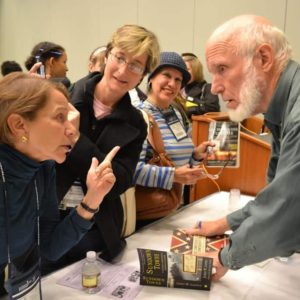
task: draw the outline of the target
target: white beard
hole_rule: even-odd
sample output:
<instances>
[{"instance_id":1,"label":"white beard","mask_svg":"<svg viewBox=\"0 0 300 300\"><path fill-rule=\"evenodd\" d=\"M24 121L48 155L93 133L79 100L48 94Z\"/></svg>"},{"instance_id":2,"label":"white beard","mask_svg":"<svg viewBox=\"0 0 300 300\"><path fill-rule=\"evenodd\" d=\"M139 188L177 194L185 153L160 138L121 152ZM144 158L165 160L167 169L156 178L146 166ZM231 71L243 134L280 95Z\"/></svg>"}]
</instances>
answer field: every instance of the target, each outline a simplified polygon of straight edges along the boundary
<instances>
[{"instance_id":1,"label":"white beard","mask_svg":"<svg viewBox=\"0 0 300 300\"><path fill-rule=\"evenodd\" d=\"M261 77L259 77L254 66L250 65L248 68L247 72L244 73L245 78L246 78L244 82L241 87L240 96L240 103L236 109L228 109L228 113L231 120L236 122L240 122L249 117L257 113L257 109L259 105L262 100L262 91L266 85Z\"/></svg>"}]
</instances>

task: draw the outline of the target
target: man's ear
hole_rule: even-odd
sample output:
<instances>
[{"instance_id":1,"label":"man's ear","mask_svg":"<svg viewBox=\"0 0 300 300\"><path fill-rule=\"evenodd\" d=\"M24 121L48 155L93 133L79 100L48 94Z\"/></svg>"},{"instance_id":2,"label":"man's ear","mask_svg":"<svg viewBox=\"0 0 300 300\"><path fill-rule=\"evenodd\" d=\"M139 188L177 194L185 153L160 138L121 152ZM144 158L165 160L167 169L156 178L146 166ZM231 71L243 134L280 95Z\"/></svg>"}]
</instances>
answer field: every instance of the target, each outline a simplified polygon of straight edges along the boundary
<instances>
[{"instance_id":1,"label":"man's ear","mask_svg":"<svg viewBox=\"0 0 300 300\"><path fill-rule=\"evenodd\" d=\"M22 136L26 136L27 130L27 128L26 123L24 118L18 114L14 113L12 113L7 119L7 123L10 130L13 136L14 136L18 139L22 137Z\"/></svg>"},{"instance_id":2,"label":"man's ear","mask_svg":"<svg viewBox=\"0 0 300 300\"><path fill-rule=\"evenodd\" d=\"M257 56L260 66L260 67L264 72L268 72L273 68L274 64L274 52L272 48L269 44L263 44L259 46L257 50Z\"/></svg>"}]
</instances>

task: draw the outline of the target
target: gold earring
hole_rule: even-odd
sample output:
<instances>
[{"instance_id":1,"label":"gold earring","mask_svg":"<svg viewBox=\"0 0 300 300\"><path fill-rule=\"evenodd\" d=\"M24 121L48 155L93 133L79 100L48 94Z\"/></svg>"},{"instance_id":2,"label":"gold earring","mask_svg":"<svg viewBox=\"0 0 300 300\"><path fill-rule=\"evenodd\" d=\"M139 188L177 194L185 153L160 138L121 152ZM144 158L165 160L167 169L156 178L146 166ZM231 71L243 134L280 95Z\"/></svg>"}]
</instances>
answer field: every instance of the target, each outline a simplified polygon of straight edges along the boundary
<instances>
[{"instance_id":1,"label":"gold earring","mask_svg":"<svg viewBox=\"0 0 300 300\"><path fill-rule=\"evenodd\" d=\"M28 139L26 136L22 136L21 139L22 144L23 143L27 143Z\"/></svg>"}]
</instances>

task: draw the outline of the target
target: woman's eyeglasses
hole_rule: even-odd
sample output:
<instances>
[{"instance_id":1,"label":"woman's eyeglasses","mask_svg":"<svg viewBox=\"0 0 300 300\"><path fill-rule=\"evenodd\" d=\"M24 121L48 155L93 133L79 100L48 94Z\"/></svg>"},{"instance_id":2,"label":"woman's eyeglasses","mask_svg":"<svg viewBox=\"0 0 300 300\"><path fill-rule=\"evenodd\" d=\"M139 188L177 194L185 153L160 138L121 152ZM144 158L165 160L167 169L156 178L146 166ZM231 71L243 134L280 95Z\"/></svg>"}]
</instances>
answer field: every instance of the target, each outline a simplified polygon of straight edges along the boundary
<instances>
[{"instance_id":1,"label":"woman's eyeglasses","mask_svg":"<svg viewBox=\"0 0 300 300\"><path fill-rule=\"evenodd\" d=\"M121 66L126 64L129 70L134 73L140 75L141 75L144 73L145 67L137 63L129 62L128 63L126 59L124 56L110 52L110 54L111 60Z\"/></svg>"}]
</instances>

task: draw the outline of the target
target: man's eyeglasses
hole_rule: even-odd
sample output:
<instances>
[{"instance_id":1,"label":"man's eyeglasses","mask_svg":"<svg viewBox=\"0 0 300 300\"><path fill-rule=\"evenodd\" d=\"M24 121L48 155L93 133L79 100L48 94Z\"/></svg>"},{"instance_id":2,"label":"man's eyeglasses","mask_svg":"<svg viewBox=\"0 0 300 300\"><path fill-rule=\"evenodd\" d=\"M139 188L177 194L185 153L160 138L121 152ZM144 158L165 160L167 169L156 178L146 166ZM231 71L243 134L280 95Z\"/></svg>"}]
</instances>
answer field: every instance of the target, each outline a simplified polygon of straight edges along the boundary
<instances>
[{"instance_id":1,"label":"man's eyeglasses","mask_svg":"<svg viewBox=\"0 0 300 300\"><path fill-rule=\"evenodd\" d=\"M141 75L144 73L145 67L137 63L133 63L127 62L125 57L121 55L117 54L115 54L112 52L110 52L110 56L112 61L116 62L117 64L121 66L125 64L127 65L128 69L132 72L136 74Z\"/></svg>"}]
</instances>

